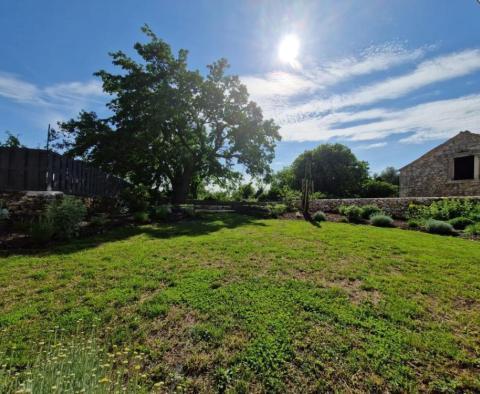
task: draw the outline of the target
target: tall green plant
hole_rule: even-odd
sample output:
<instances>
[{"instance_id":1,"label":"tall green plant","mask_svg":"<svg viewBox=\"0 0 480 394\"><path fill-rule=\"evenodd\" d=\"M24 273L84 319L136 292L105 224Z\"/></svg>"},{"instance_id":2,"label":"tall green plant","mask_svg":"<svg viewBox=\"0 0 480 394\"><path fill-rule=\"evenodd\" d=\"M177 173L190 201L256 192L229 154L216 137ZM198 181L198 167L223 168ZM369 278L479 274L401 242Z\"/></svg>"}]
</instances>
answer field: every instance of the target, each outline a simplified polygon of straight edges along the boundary
<instances>
[{"instance_id":1,"label":"tall green plant","mask_svg":"<svg viewBox=\"0 0 480 394\"><path fill-rule=\"evenodd\" d=\"M80 222L86 217L86 208L81 200L71 196L65 196L60 201L56 201L48 205L46 211L44 220L51 223L53 226L55 237L59 239L69 239L78 234Z\"/></svg>"}]
</instances>

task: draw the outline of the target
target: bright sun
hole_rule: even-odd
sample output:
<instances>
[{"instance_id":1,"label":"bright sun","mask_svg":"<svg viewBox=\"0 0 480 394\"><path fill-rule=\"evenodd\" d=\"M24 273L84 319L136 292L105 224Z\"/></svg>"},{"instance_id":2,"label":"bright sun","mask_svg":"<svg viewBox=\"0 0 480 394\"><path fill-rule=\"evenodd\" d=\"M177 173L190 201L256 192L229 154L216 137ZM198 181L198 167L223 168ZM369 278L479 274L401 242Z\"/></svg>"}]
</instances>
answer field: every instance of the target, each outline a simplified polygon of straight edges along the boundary
<instances>
[{"instance_id":1,"label":"bright sun","mask_svg":"<svg viewBox=\"0 0 480 394\"><path fill-rule=\"evenodd\" d=\"M295 67L298 65L297 57L299 56L300 42L297 36L293 34L289 34L284 36L279 45L278 50L278 56L281 61Z\"/></svg>"}]
</instances>

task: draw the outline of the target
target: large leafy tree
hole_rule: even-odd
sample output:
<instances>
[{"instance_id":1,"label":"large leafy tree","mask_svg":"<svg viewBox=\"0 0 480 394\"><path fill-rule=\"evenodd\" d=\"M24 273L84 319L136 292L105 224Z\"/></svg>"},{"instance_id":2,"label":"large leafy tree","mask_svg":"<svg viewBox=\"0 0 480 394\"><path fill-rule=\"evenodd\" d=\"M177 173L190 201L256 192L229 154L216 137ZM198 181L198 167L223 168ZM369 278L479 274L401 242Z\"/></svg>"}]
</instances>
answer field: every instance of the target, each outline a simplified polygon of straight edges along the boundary
<instances>
[{"instance_id":1,"label":"large leafy tree","mask_svg":"<svg viewBox=\"0 0 480 394\"><path fill-rule=\"evenodd\" d=\"M264 120L261 109L257 104L249 100L248 92L237 76L227 74L228 63L224 58L208 66L208 74L204 77L197 71L189 70L187 64L187 50L180 50L175 57L170 46L155 35L147 25L142 28L150 40L146 43L136 43L134 47L142 61L138 62L120 51L111 53L114 65L120 69L120 73L111 73L104 70L95 73L102 79L104 91L113 97L107 106L113 115L101 120L94 112L81 112L77 119L60 124L62 145L70 155L83 158L108 171L127 178L136 184L142 184L151 190L164 190L170 192L175 203L183 202L192 190L196 189L200 182L214 182L221 183L238 175L237 164L242 165L251 176L266 176L270 174L269 165L273 158L275 145L280 138L277 125L271 120Z\"/></svg>"},{"instance_id":2,"label":"large leafy tree","mask_svg":"<svg viewBox=\"0 0 480 394\"><path fill-rule=\"evenodd\" d=\"M330 197L351 197L360 195L363 183L368 179L368 163L358 160L347 146L340 144L323 144L310 151L306 151L297 158L292 165L294 188L300 190L303 177L304 179L306 166L311 166L311 172L314 185L314 191L323 193Z\"/></svg>"}]
</instances>

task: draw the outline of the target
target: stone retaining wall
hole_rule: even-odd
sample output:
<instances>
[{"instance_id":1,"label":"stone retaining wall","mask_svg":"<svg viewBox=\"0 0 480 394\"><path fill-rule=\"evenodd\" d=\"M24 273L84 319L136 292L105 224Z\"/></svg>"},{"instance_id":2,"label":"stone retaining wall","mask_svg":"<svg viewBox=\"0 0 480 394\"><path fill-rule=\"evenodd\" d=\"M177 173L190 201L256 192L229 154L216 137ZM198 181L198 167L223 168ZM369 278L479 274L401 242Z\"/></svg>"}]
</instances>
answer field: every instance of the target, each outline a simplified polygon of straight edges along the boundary
<instances>
[{"instance_id":1,"label":"stone retaining wall","mask_svg":"<svg viewBox=\"0 0 480 394\"><path fill-rule=\"evenodd\" d=\"M321 211L334 213L338 212L338 208L343 205L356 205L360 206L369 205L374 205L383 210L387 214L393 217L401 219L405 219L407 215L409 204L425 205L429 205L433 202L445 199L468 199L480 203L480 196L476 196L474 197L411 197L389 198L362 198L340 199L322 199L311 201L310 206L310 211L312 212Z\"/></svg>"},{"instance_id":2,"label":"stone retaining wall","mask_svg":"<svg viewBox=\"0 0 480 394\"><path fill-rule=\"evenodd\" d=\"M0 201L1 199L9 212L10 218L13 220L21 220L28 219L40 216L44 210L47 204L58 199L62 199L64 194L61 192L54 191L50 192L40 191L27 191L23 192L17 191L19 192L0 192Z\"/></svg>"},{"instance_id":3,"label":"stone retaining wall","mask_svg":"<svg viewBox=\"0 0 480 394\"><path fill-rule=\"evenodd\" d=\"M29 220L40 216L44 211L46 206L50 203L57 200L61 200L65 194L59 191L16 191L14 192L0 192L0 198L8 210L12 221L23 220ZM117 200L113 198L103 197L77 197L82 199L87 208L89 214L103 212L109 212L115 210L116 206Z\"/></svg>"}]
</instances>

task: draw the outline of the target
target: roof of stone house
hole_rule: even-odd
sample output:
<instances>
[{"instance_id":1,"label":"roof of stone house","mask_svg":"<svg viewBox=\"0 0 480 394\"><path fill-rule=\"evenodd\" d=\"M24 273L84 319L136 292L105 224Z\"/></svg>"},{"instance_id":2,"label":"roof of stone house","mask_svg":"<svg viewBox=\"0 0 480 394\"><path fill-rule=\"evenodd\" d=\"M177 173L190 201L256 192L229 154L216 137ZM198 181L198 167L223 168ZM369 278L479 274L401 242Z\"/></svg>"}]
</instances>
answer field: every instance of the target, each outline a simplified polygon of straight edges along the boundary
<instances>
[{"instance_id":1,"label":"roof of stone house","mask_svg":"<svg viewBox=\"0 0 480 394\"><path fill-rule=\"evenodd\" d=\"M473 138L477 138L480 143L480 134L473 133L467 130L458 133L458 134L441 144L427 152L415 160L404 166L399 169L399 171L401 171L406 168L428 156L433 153L437 152L438 151L442 148L461 136L463 136L466 134Z\"/></svg>"}]
</instances>

